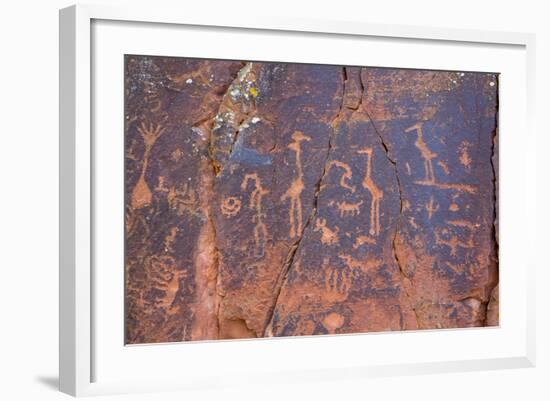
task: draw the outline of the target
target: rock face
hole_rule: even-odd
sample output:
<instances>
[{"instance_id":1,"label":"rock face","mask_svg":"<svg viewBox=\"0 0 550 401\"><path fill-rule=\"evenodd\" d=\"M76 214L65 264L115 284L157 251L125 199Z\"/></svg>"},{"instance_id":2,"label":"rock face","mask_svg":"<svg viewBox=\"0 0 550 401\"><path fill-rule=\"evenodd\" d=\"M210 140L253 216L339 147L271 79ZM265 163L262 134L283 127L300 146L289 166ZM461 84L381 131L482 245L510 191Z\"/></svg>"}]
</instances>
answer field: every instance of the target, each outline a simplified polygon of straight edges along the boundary
<instances>
[{"instance_id":1,"label":"rock face","mask_svg":"<svg viewBox=\"0 0 550 401\"><path fill-rule=\"evenodd\" d=\"M497 151L498 80L496 74L201 60L161 57L127 56L126 67L126 343L143 343L419 329L498 325Z\"/></svg>"}]
</instances>

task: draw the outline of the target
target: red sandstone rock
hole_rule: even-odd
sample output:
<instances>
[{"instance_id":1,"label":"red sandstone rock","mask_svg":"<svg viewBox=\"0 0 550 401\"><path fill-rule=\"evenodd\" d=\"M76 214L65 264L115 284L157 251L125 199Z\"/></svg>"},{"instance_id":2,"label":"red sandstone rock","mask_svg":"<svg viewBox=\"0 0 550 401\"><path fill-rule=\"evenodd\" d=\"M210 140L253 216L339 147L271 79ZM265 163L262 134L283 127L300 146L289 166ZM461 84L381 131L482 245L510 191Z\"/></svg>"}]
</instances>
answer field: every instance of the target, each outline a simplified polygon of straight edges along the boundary
<instances>
[{"instance_id":1,"label":"red sandstone rock","mask_svg":"<svg viewBox=\"0 0 550 401\"><path fill-rule=\"evenodd\" d=\"M126 59L126 330L128 343L168 342L190 340L341 333L428 328L498 325L496 214L496 160L497 77L493 74L444 72L270 63L250 63L130 56Z\"/></svg>"}]
</instances>

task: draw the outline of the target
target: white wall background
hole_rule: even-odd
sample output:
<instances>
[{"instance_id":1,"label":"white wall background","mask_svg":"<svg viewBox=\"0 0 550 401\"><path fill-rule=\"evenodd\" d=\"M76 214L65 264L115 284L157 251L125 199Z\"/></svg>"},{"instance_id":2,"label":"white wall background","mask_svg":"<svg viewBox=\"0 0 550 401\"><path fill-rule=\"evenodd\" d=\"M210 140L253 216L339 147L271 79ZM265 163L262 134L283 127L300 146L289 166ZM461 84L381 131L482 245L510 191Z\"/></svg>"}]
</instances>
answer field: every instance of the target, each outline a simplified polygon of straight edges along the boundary
<instances>
[{"instance_id":1,"label":"white wall background","mask_svg":"<svg viewBox=\"0 0 550 401\"><path fill-rule=\"evenodd\" d=\"M66 0L5 0L0 7L0 83L0 388L0 400L55 400L69 398L57 392L58 208L58 9L73 3ZM550 322L548 288L550 282L549 265L546 255L549 221L546 205L550 192L547 188L549 167L547 151L550 143L546 121L548 80L550 69L550 30L544 1L463 0L452 2L444 1L348 0L316 1L278 0L184 1L154 0L157 7L175 2L191 13L221 12L229 16L244 13L251 8L259 8L266 14L345 20L364 19L370 22L532 32L537 34L537 94L538 168L539 258L537 269L537 367L532 369L374 379L356 383L343 381L268 388L233 389L201 395L200 399L229 399L294 400L370 399L475 400L479 399L506 400L518 399L537 400L549 399L550 359ZM199 399L197 394L167 393L110 397L105 399L154 400ZM97 3L128 4L129 0L96 0Z\"/></svg>"}]
</instances>

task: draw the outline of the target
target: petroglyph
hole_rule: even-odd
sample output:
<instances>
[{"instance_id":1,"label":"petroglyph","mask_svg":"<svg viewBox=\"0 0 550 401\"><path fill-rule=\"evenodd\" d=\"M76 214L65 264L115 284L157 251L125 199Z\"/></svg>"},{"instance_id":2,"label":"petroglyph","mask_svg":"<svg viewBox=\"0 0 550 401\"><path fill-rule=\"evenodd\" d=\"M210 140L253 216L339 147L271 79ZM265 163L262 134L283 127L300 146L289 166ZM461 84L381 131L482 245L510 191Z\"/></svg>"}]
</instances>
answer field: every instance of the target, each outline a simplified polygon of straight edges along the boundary
<instances>
[{"instance_id":1,"label":"petroglyph","mask_svg":"<svg viewBox=\"0 0 550 401\"><path fill-rule=\"evenodd\" d=\"M171 154L171 158L173 161L177 163L178 162L182 159L183 155L183 153L180 148L176 148Z\"/></svg>"},{"instance_id":2,"label":"petroglyph","mask_svg":"<svg viewBox=\"0 0 550 401\"><path fill-rule=\"evenodd\" d=\"M165 238L164 243L164 248L165 252L171 253L175 252L174 251L173 245L176 238L176 236L178 232L178 228L176 227L172 227L169 233Z\"/></svg>"},{"instance_id":3,"label":"petroglyph","mask_svg":"<svg viewBox=\"0 0 550 401\"><path fill-rule=\"evenodd\" d=\"M463 266L458 265L454 263L448 261L444 264L448 267L456 274L460 274L463 267Z\"/></svg>"},{"instance_id":4,"label":"petroglyph","mask_svg":"<svg viewBox=\"0 0 550 401\"><path fill-rule=\"evenodd\" d=\"M238 198L233 196L229 196L223 200L220 206L223 215L227 217L232 217L236 216L239 212L241 208L241 200Z\"/></svg>"},{"instance_id":5,"label":"petroglyph","mask_svg":"<svg viewBox=\"0 0 550 401\"><path fill-rule=\"evenodd\" d=\"M447 228L437 229L435 231L435 244L447 246L450 250L451 257L457 256L457 252L458 248L471 249L475 247L474 240L475 230L479 225L463 220L451 220L446 223L452 226L467 229L462 233L466 238L464 240Z\"/></svg>"},{"instance_id":6,"label":"petroglyph","mask_svg":"<svg viewBox=\"0 0 550 401\"><path fill-rule=\"evenodd\" d=\"M429 183L435 183L435 177L433 168L432 161L437 155L436 153L432 152L424 141L423 134L423 123L418 123L406 129L405 132L409 133L412 132L416 132L417 138L415 142L415 147L420 150L421 156L424 160L424 165L425 175L424 182Z\"/></svg>"},{"instance_id":7,"label":"petroglyph","mask_svg":"<svg viewBox=\"0 0 550 401\"><path fill-rule=\"evenodd\" d=\"M438 167L439 165L443 171L447 176L448 174L449 176L450 172L448 165L444 162L440 160L437 163Z\"/></svg>"},{"instance_id":8,"label":"petroglyph","mask_svg":"<svg viewBox=\"0 0 550 401\"><path fill-rule=\"evenodd\" d=\"M460 227L465 227L471 230L475 230L474 229L479 227L480 225L481 224L473 223L468 221L462 220L448 220L447 223L453 226Z\"/></svg>"},{"instance_id":9,"label":"petroglyph","mask_svg":"<svg viewBox=\"0 0 550 401\"><path fill-rule=\"evenodd\" d=\"M339 254L338 256L346 265L349 269L353 270L358 269L366 273L382 265L382 261L378 259L374 259L360 260L356 259L349 255L345 254Z\"/></svg>"},{"instance_id":10,"label":"petroglyph","mask_svg":"<svg viewBox=\"0 0 550 401\"><path fill-rule=\"evenodd\" d=\"M295 156L296 176L285 193L281 196L281 200L290 200L289 216L290 224L290 228L289 237L294 238L302 233L302 211L301 194L304 188L302 163L301 160L301 143L304 141L309 141L312 139L300 131L295 131L292 135L293 142L288 145L288 148L295 152Z\"/></svg>"},{"instance_id":11,"label":"petroglyph","mask_svg":"<svg viewBox=\"0 0 550 401\"><path fill-rule=\"evenodd\" d=\"M150 301L154 307L166 309L167 313L171 313L170 309L171 309L179 288L180 279L186 274L183 272L174 272L169 268L174 265L175 261L173 257L169 255L153 255L145 261L144 265L146 274L148 279L146 284L151 288L157 288L163 292L163 296Z\"/></svg>"},{"instance_id":12,"label":"petroglyph","mask_svg":"<svg viewBox=\"0 0 550 401\"><path fill-rule=\"evenodd\" d=\"M474 186L465 184L451 183L425 182L427 181L415 181L415 184L427 186L431 186L436 187L440 189L445 189L452 190L460 192L465 192L470 194L474 194L478 191Z\"/></svg>"},{"instance_id":13,"label":"petroglyph","mask_svg":"<svg viewBox=\"0 0 550 401\"><path fill-rule=\"evenodd\" d=\"M440 245L444 245L448 247L450 251L451 256L457 256L457 249L459 248L470 249L474 247L473 239L469 239L465 241L460 240L456 235L448 235L447 229L437 230L436 228L435 235L436 244ZM443 236L441 235L448 236L448 238L441 237Z\"/></svg>"},{"instance_id":14,"label":"petroglyph","mask_svg":"<svg viewBox=\"0 0 550 401\"><path fill-rule=\"evenodd\" d=\"M333 268L327 267L325 275L325 290L329 296L335 300L336 302L340 302L346 299L349 291L352 285L352 273L351 269L347 268Z\"/></svg>"},{"instance_id":15,"label":"petroglyph","mask_svg":"<svg viewBox=\"0 0 550 401\"><path fill-rule=\"evenodd\" d=\"M428 213L428 219L431 220L433 213L439 210L439 205L434 205L434 197L432 196L431 195L429 203L426 204L426 209Z\"/></svg>"},{"instance_id":16,"label":"petroglyph","mask_svg":"<svg viewBox=\"0 0 550 401\"><path fill-rule=\"evenodd\" d=\"M243 191L247 189L249 185L249 181L253 183L253 189L250 195L249 208L255 211L252 221L255 223L254 232L255 251L254 254L258 257L262 257L264 253L265 244L267 240L268 233L267 228L263 221L264 214L262 210L262 198L270 192L265 190L262 185L257 173L251 173L245 175L240 187Z\"/></svg>"},{"instance_id":17,"label":"petroglyph","mask_svg":"<svg viewBox=\"0 0 550 401\"><path fill-rule=\"evenodd\" d=\"M326 328L329 333L333 333L338 329L343 326L345 322L345 318L341 315L337 313L333 312L332 312L325 317L322 322L324 327Z\"/></svg>"},{"instance_id":18,"label":"petroglyph","mask_svg":"<svg viewBox=\"0 0 550 401\"><path fill-rule=\"evenodd\" d=\"M179 189L174 186L166 187L165 183L165 179L163 176L159 176L157 185L154 190L162 193L166 193L166 197L169 207L175 210L178 215L181 216L186 212L192 215L197 215L197 195L192 189L188 182L184 183L181 189Z\"/></svg>"},{"instance_id":19,"label":"petroglyph","mask_svg":"<svg viewBox=\"0 0 550 401\"><path fill-rule=\"evenodd\" d=\"M326 219L322 218L317 218L315 224L314 232L321 232L321 242L326 245L334 245L339 243L339 239L338 235L340 228L336 226L334 230L330 229L327 225Z\"/></svg>"},{"instance_id":20,"label":"petroglyph","mask_svg":"<svg viewBox=\"0 0 550 401\"><path fill-rule=\"evenodd\" d=\"M349 165L343 162L337 160L333 160L329 162L326 173L328 173L332 167L343 169L344 171L340 179L339 184L341 187L350 190L353 194L356 189L354 185L347 183L352 181L352 171Z\"/></svg>"},{"instance_id":21,"label":"petroglyph","mask_svg":"<svg viewBox=\"0 0 550 401\"><path fill-rule=\"evenodd\" d=\"M457 206L459 205L453 202L449 206L449 211L456 212L460 210L459 206Z\"/></svg>"},{"instance_id":22,"label":"petroglyph","mask_svg":"<svg viewBox=\"0 0 550 401\"><path fill-rule=\"evenodd\" d=\"M416 184L428 186L434 186L443 189L455 190L461 192L466 192L472 194L476 193L476 189L474 186L457 183L440 183L436 181L432 161L438 155L430 150L424 141L423 136L422 123L418 123L404 130L408 133L416 131L417 137L415 144L416 148L420 150L421 155L424 160L424 169L425 175L424 180L415 181ZM444 171L447 165L443 164Z\"/></svg>"},{"instance_id":23,"label":"petroglyph","mask_svg":"<svg viewBox=\"0 0 550 401\"><path fill-rule=\"evenodd\" d=\"M348 267L351 269L360 269L363 267L364 263L355 259L351 256L346 254L339 254L338 256L346 265Z\"/></svg>"},{"instance_id":24,"label":"petroglyph","mask_svg":"<svg viewBox=\"0 0 550 401\"><path fill-rule=\"evenodd\" d=\"M152 200L152 194L145 180L145 174L148 166L150 150L165 129L160 125L146 124L142 122L137 131L141 134L144 144L143 162L141 169L141 173L132 193L132 207L135 209L140 209L150 204Z\"/></svg>"},{"instance_id":25,"label":"petroglyph","mask_svg":"<svg viewBox=\"0 0 550 401\"><path fill-rule=\"evenodd\" d=\"M369 231L370 235L378 236L380 233L380 202L383 197L383 192L374 182L372 178L372 158L373 152L372 148L365 148L357 152L367 156L365 176L362 183L363 188L369 191L371 195L370 218L370 227Z\"/></svg>"},{"instance_id":26,"label":"petroglyph","mask_svg":"<svg viewBox=\"0 0 550 401\"><path fill-rule=\"evenodd\" d=\"M459 149L460 155L459 159L461 164L467 169L470 169L472 161L472 160L469 154L469 147L471 146L468 142L464 141L461 144Z\"/></svg>"},{"instance_id":27,"label":"petroglyph","mask_svg":"<svg viewBox=\"0 0 550 401\"><path fill-rule=\"evenodd\" d=\"M335 206L338 210L341 217L352 217L360 214L360 207L363 203L362 199L361 201L354 203L343 201L330 201L327 206Z\"/></svg>"},{"instance_id":28,"label":"petroglyph","mask_svg":"<svg viewBox=\"0 0 550 401\"><path fill-rule=\"evenodd\" d=\"M363 245L366 244L376 245L376 240L373 238L366 236L361 235L356 238L353 245L353 249L357 249Z\"/></svg>"}]
</instances>

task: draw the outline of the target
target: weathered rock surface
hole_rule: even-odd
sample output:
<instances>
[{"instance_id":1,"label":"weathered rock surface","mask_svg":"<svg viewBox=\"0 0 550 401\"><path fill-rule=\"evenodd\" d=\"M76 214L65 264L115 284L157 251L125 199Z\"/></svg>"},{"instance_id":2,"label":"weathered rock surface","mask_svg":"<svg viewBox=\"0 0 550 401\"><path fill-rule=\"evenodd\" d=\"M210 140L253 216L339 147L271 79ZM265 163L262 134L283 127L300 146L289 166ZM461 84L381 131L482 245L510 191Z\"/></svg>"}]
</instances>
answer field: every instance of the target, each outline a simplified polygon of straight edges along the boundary
<instances>
[{"instance_id":1,"label":"weathered rock surface","mask_svg":"<svg viewBox=\"0 0 550 401\"><path fill-rule=\"evenodd\" d=\"M126 343L172 342L176 341L498 325L496 183L497 77L493 74L445 72L270 63L251 63L136 56L128 56L126 64Z\"/></svg>"}]
</instances>

